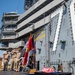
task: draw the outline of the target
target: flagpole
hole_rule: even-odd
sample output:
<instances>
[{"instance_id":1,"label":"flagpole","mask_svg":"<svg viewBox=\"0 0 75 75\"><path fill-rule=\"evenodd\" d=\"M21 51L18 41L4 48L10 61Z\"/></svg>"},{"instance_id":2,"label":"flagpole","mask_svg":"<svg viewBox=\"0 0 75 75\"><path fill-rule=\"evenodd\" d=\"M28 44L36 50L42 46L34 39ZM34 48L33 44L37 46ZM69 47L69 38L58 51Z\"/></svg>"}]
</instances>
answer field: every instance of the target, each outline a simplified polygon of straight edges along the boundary
<instances>
[{"instance_id":1,"label":"flagpole","mask_svg":"<svg viewBox=\"0 0 75 75\"><path fill-rule=\"evenodd\" d=\"M32 27L33 35L33 41L35 40L34 35L34 22ZM34 52L33 56L34 54L33 59L34 64L33 68L35 68L35 50ZM35 44L34 46L34 51L35 49ZM34 43L35 43L36 42L34 42Z\"/></svg>"},{"instance_id":2,"label":"flagpole","mask_svg":"<svg viewBox=\"0 0 75 75\"><path fill-rule=\"evenodd\" d=\"M32 29L33 41L35 40L34 35L34 23L29 23L27 24L32 24ZM35 52L34 50L33 59L33 64L34 62L33 68L35 68L36 67L35 62L36 64ZM35 51L35 47L34 45L34 49Z\"/></svg>"}]
</instances>

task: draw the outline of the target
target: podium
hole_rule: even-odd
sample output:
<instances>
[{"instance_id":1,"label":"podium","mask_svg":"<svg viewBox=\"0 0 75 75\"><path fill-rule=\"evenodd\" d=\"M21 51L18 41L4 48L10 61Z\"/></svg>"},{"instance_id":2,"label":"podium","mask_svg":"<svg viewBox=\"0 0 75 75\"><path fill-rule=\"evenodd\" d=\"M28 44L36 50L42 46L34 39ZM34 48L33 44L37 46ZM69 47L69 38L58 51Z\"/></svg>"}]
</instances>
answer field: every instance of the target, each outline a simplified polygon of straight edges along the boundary
<instances>
[{"instance_id":1,"label":"podium","mask_svg":"<svg viewBox=\"0 0 75 75\"><path fill-rule=\"evenodd\" d=\"M2 70L2 58L0 56L0 70Z\"/></svg>"},{"instance_id":2,"label":"podium","mask_svg":"<svg viewBox=\"0 0 75 75\"><path fill-rule=\"evenodd\" d=\"M30 74L34 74L36 71L36 69L29 69L31 70L27 73Z\"/></svg>"}]
</instances>

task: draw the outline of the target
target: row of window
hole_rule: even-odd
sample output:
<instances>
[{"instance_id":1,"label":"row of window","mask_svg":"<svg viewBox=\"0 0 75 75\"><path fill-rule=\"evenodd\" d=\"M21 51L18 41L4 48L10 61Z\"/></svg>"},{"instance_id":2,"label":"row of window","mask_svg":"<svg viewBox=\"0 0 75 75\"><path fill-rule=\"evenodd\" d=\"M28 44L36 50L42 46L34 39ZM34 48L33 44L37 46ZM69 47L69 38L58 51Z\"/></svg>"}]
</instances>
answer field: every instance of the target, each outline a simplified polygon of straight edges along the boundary
<instances>
[{"instance_id":1,"label":"row of window","mask_svg":"<svg viewBox=\"0 0 75 75\"><path fill-rule=\"evenodd\" d=\"M64 50L65 50L66 42L67 41L60 41L61 43L61 49ZM50 48L53 48L53 42L50 42Z\"/></svg>"},{"instance_id":2,"label":"row of window","mask_svg":"<svg viewBox=\"0 0 75 75\"><path fill-rule=\"evenodd\" d=\"M64 50L65 50L66 42L67 41L60 41L61 43L61 49ZM53 48L53 42L50 42L50 48ZM41 48L38 48L38 54L41 54Z\"/></svg>"},{"instance_id":3,"label":"row of window","mask_svg":"<svg viewBox=\"0 0 75 75\"><path fill-rule=\"evenodd\" d=\"M27 10L34 4L39 0L25 0L24 9Z\"/></svg>"}]
</instances>

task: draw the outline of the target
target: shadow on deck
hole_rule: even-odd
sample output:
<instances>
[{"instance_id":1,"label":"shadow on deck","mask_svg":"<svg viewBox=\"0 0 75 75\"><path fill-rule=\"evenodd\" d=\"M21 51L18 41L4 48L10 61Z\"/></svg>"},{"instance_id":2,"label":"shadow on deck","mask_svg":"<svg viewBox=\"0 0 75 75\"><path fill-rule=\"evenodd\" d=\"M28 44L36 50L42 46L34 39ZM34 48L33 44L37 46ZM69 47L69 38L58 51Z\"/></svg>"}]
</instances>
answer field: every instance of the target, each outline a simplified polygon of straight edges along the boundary
<instances>
[{"instance_id":1,"label":"shadow on deck","mask_svg":"<svg viewBox=\"0 0 75 75\"><path fill-rule=\"evenodd\" d=\"M26 73L22 72L18 72L10 71L0 71L0 75L26 75Z\"/></svg>"}]
</instances>

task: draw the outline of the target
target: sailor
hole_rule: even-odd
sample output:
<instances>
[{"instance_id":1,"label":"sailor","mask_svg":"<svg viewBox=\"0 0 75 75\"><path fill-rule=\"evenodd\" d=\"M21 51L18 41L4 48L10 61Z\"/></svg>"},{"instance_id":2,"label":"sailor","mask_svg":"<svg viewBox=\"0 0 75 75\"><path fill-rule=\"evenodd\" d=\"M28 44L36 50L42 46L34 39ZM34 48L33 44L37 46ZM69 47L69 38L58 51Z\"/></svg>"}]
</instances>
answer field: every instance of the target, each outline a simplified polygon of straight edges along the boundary
<instances>
[{"instance_id":1,"label":"sailor","mask_svg":"<svg viewBox=\"0 0 75 75\"><path fill-rule=\"evenodd\" d=\"M15 64L14 63L16 56L16 52L14 48L10 53L11 58L10 61L10 68L12 72L15 68Z\"/></svg>"},{"instance_id":2,"label":"sailor","mask_svg":"<svg viewBox=\"0 0 75 75\"><path fill-rule=\"evenodd\" d=\"M9 56L8 50L3 53L4 65L4 69L2 70L7 71L8 68Z\"/></svg>"},{"instance_id":3,"label":"sailor","mask_svg":"<svg viewBox=\"0 0 75 75\"><path fill-rule=\"evenodd\" d=\"M17 52L16 56L14 64L15 62L15 69L17 72L20 71L20 61L21 63L20 59L21 51L20 53L21 49L22 48L16 48L16 54Z\"/></svg>"},{"instance_id":4,"label":"sailor","mask_svg":"<svg viewBox=\"0 0 75 75\"><path fill-rule=\"evenodd\" d=\"M59 72L63 72L63 67L62 63L60 64L58 64L58 70Z\"/></svg>"}]
</instances>

